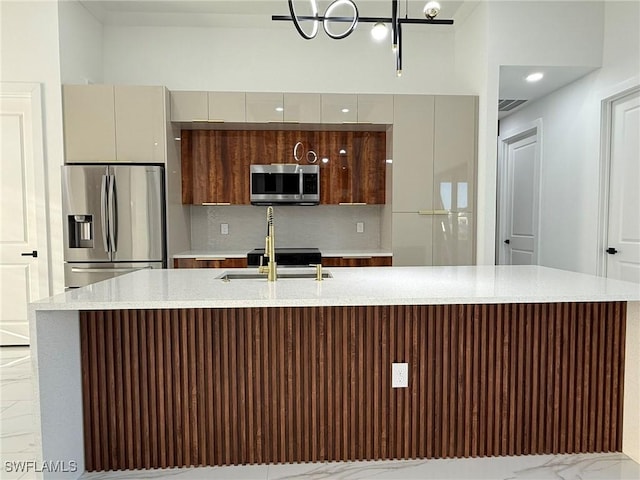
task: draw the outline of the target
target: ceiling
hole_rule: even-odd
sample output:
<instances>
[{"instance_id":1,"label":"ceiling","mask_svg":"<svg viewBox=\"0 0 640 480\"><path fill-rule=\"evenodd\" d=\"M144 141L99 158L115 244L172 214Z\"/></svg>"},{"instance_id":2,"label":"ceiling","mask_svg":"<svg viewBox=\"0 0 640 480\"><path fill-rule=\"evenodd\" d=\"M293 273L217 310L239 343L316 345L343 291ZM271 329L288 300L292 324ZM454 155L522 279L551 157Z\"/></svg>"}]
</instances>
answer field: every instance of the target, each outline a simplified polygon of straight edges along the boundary
<instances>
[{"instance_id":1,"label":"ceiling","mask_svg":"<svg viewBox=\"0 0 640 480\"><path fill-rule=\"evenodd\" d=\"M288 0L79 0L100 22L107 25L152 26L194 26L198 27L221 26L229 28L255 27L266 28L292 28L287 22L275 22L271 20L271 15L289 15ZM500 70L499 99L528 100L525 105L534 99L542 97L563 86L574 81L592 71L596 67L586 67L502 66ZM355 0L361 16L390 16L391 4L390 0ZM422 10L426 0L399 0L400 16L408 10L408 16L412 18L423 18ZM442 8L439 18L454 18L462 12L465 1L440 0ZM524 77L533 71L542 71L546 76L540 82L532 84L525 81ZM321 14L325 11L331 0L317 0L318 8ZM293 0L301 9L308 8L308 0ZM518 109L500 113L498 118L503 118ZM466 0L467 5L476 0Z\"/></svg>"},{"instance_id":2,"label":"ceiling","mask_svg":"<svg viewBox=\"0 0 640 480\"><path fill-rule=\"evenodd\" d=\"M271 15L289 15L288 0L145 0L79 0L102 23L112 25L132 25L201 26L206 22L210 25L240 26L271 26L282 25L282 22L271 22ZM391 15L391 0L355 0L361 16L382 16L387 17ZM404 16L408 7L408 16L414 18L423 18L422 10L426 0L399 0L400 15ZM439 18L453 18L465 1L440 0L442 8ZM331 0L317 0L318 10L321 15L331 2ZM294 5L298 4L302 11L308 8L308 0L294 0Z\"/></svg>"},{"instance_id":3,"label":"ceiling","mask_svg":"<svg viewBox=\"0 0 640 480\"><path fill-rule=\"evenodd\" d=\"M596 67L568 66L501 66L500 70L499 93L499 99L523 100L527 100L527 102L516 108L508 112L499 112L499 118L503 118L508 115L527 105L533 100L540 98L566 85L575 81L596 69ZM525 80L526 76L535 72L540 72L544 74L542 80L534 83L530 83Z\"/></svg>"}]
</instances>

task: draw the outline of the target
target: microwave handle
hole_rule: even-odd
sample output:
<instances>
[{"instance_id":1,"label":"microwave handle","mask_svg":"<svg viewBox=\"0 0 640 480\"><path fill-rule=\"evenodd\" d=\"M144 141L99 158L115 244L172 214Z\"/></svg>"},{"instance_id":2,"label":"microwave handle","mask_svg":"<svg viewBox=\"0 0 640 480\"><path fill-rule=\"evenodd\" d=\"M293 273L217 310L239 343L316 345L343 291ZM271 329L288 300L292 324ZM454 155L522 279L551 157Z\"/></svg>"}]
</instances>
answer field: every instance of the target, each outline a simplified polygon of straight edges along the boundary
<instances>
[{"instance_id":1,"label":"microwave handle","mask_svg":"<svg viewBox=\"0 0 640 480\"><path fill-rule=\"evenodd\" d=\"M299 197L302 198L303 198L304 194L304 175L303 171L300 171L299 176Z\"/></svg>"}]
</instances>

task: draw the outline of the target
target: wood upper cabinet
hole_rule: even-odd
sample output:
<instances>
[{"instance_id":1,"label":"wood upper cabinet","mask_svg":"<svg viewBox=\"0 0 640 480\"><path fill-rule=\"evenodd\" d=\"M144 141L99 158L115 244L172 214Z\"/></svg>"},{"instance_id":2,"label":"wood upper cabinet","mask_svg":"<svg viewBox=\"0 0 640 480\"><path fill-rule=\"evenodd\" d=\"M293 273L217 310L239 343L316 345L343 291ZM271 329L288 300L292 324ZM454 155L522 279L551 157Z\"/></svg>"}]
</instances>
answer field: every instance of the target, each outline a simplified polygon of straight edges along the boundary
<instances>
[{"instance_id":1,"label":"wood upper cabinet","mask_svg":"<svg viewBox=\"0 0 640 480\"><path fill-rule=\"evenodd\" d=\"M310 93L284 93L284 122L308 123L317 124L321 123L321 95Z\"/></svg>"},{"instance_id":2,"label":"wood upper cabinet","mask_svg":"<svg viewBox=\"0 0 640 480\"><path fill-rule=\"evenodd\" d=\"M166 153L165 93L164 87L144 86L76 85L63 85L63 108L65 148L65 163L84 162L124 162L165 163Z\"/></svg>"},{"instance_id":3,"label":"wood upper cabinet","mask_svg":"<svg viewBox=\"0 0 640 480\"><path fill-rule=\"evenodd\" d=\"M393 95L372 94L359 94L357 97L358 102L357 107L357 119L358 123L366 123L390 125L394 123L394 99Z\"/></svg>"},{"instance_id":4,"label":"wood upper cabinet","mask_svg":"<svg viewBox=\"0 0 640 480\"><path fill-rule=\"evenodd\" d=\"M386 154L386 132L339 132L321 132L321 144L330 151L327 156L324 152L319 158L329 158L327 163L321 162L321 196L323 204L351 205L356 204L385 204Z\"/></svg>"},{"instance_id":5,"label":"wood upper cabinet","mask_svg":"<svg viewBox=\"0 0 640 480\"><path fill-rule=\"evenodd\" d=\"M208 93L204 91L172 91L170 95L171 97L171 121L176 122L205 122L209 120L208 109Z\"/></svg>"},{"instance_id":6,"label":"wood upper cabinet","mask_svg":"<svg viewBox=\"0 0 640 480\"><path fill-rule=\"evenodd\" d=\"M246 96L244 92L208 92L208 120L211 122L227 122L240 123L246 121L246 109L245 104L246 100Z\"/></svg>"},{"instance_id":7,"label":"wood upper cabinet","mask_svg":"<svg viewBox=\"0 0 640 480\"><path fill-rule=\"evenodd\" d=\"M358 96L355 94L321 94L321 123L333 123L337 124L346 123L356 123L358 119L357 113L358 107Z\"/></svg>"},{"instance_id":8,"label":"wood upper cabinet","mask_svg":"<svg viewBox=\"0 0 640 480\"><path fill-rule=\"evenodd\" d=\"M253 122L266 123L273 122L283 122L284 118L284 99L282 93L246 93L246 122Z\"/></svg>"},{"instance_id":9,"label":"wood upper cabinet","mask_svg":"<svg viewBox=\"0 0 640 480\"><path fill-rule=\"evenodd\" d=\"M241 149L229 147L237 143L237 137L230 131L202 130L183 130L181 137L182 179L182 204L212 205L249 204L249 167L250 157Z\"/></svg>"},{"instance_id":10,"label":"wood upper cabinet","mask_svg":"<svg viewBox=\"0 0 640 480\"><path fill-rule=\"evenodd\" d=\"M114 92L112 85L63 85L62 90L64 131L65 163L84 162L116 161Z\"/></svg>"}]
</instances>

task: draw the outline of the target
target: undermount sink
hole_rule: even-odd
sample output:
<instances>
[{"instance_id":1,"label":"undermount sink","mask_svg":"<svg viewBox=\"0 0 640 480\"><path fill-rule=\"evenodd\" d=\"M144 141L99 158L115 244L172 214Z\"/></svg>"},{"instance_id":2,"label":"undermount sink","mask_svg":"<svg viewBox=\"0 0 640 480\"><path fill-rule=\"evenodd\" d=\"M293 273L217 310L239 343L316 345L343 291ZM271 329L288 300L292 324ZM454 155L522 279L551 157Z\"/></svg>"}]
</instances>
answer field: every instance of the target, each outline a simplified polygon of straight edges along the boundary
<instances>
[{"instance_id":1,"label":"undermount sink","mask_svg":"<svg viewBox=\"0 0 640 480\"><path fill-rule=\"evenodd\" d=\"M216 278L226 282L233 280L267 280L267 275L254 272L226 272ZM277 274L277 279L316 279L316 272L278 272ZM333 278L331 272L325 270L322 274L323 279Z\"/></svg>"}]
</instances>

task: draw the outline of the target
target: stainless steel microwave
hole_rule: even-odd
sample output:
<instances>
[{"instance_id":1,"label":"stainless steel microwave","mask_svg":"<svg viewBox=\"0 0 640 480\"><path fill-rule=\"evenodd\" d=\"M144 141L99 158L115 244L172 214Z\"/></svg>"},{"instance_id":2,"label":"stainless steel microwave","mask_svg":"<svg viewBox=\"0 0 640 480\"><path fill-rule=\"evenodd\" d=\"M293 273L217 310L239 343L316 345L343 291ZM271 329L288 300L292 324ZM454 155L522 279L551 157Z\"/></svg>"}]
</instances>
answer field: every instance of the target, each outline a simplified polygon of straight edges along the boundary
<instances>
[{"instance_id":1,"label":"stainless steel microwave","mask_svg":"<svg viewBox=\"0 0 640 480\"><path fill-rule=\"evenodd\" d=\"M310 205L317 205L320 200L320 178L319 165L277 164L268 165L250 165L250 200L253 205L285 204Z\"/></svg>"}]
</instances>

